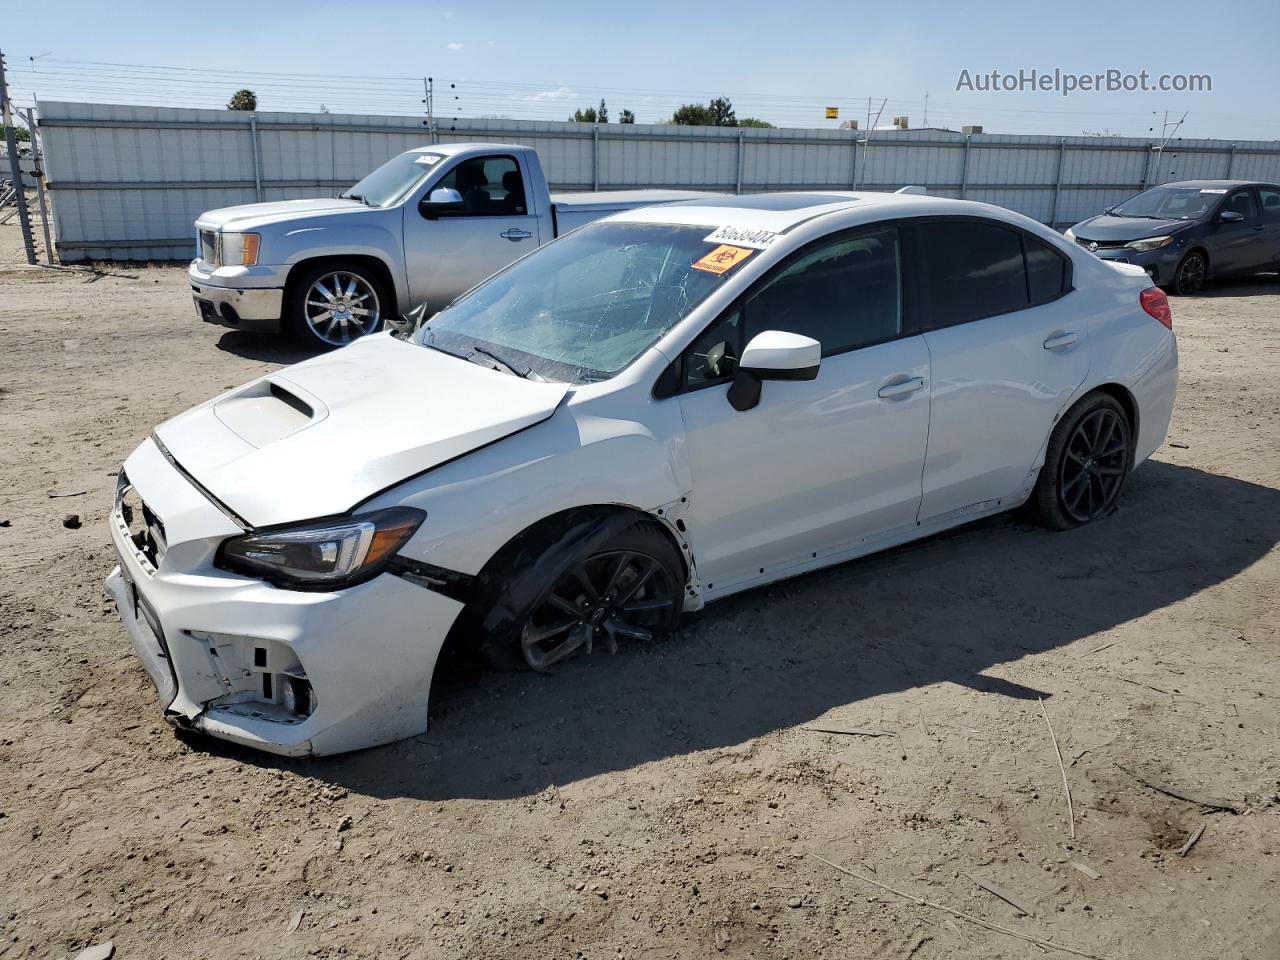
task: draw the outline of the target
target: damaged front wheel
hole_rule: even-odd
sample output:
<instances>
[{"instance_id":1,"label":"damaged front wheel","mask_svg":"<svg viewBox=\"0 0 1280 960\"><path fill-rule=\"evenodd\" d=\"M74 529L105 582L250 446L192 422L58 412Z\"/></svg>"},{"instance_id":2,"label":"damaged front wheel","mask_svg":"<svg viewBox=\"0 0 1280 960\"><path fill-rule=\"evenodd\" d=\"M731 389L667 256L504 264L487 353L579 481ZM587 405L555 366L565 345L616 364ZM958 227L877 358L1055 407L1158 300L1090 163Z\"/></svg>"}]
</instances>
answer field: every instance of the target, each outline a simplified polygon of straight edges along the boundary
<instances>
[{"instance_id":1,"label":"damaged front wheel","mask_svg":"<svg viewBox=\"0 0 1280 960\"><path fill-rule=\"evenodd\" d=\"M610 545L568 565L530 611L518 632L519 651L526 666L539 671L578 653L590 654L599 647L616 654L620 640L650 641L665 637L673 630L680 612L682 597L681 563L669 541L658 531L639 525L622 531Z\"/></svg>"}]
</instances>

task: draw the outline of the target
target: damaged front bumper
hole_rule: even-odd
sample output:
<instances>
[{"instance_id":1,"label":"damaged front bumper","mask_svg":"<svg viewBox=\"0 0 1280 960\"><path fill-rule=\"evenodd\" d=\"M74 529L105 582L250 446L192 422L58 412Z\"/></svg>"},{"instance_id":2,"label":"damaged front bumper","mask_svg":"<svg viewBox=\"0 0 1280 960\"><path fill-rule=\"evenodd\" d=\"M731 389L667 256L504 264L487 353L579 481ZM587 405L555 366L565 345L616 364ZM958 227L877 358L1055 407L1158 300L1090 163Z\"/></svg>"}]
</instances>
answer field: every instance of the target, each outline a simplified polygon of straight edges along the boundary
<instances>
[{"instance_id":1,"label":"damaged front bumper","mask_svg":"<svg viewBox=\"0 0 1280 960\"><path fill-rule=\"evenodd\" d=\"M125 492L132 490L144 504L153 536L135 532L138 522L118 496L109 525L120 563L105 582L141 662L157 688L165 716L176 725L255 748L290 756L336 753L385 743L423 732L427 727L427 702L437 655L463 603L388 573L351 588L330 592L296 592L225 571L212 564L220 542L244 531L187 480L148 439L125 463Z\"/></svg>"}]
</instances>

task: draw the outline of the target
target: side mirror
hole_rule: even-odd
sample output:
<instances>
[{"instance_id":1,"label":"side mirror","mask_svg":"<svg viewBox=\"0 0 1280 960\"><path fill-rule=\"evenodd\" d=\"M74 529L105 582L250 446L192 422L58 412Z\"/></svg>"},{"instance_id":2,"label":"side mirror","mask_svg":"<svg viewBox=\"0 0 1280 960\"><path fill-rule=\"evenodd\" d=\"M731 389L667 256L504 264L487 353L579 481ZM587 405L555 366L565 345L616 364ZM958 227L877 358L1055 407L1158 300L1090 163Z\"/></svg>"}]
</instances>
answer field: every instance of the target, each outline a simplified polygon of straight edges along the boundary
<instances>
[{"instance_id":1,"label":"side mirror","mask_svg":"<svg viewBox=\"0 0 1280 960\"><path fill-rule=\"evenodd\" d=\"M419 212L425 219L434 220L442 216L460 213L463 209L463 200L461 195L457 190L449 188L436 188L419 202Z\"/></svg>"},{"instance_id":2,"label":"side mirror","mask_svg":"<svg viewBox=\"0 0 1280 960\"><path fill-rule=\"evenodd\" d=\"M761 383L765 380L814 380L818 375L821 358L821 344L814 339L790 332L766 330L753 338L747 345L739 362L736 376L727 393L728 400L737 411L745 411L758 405L761 393Z\"/></svg>"},{"instance_id":3,"label":"side mirror","mask_svg":"<svg viewBox=\"0 0 1280 960\"><path fill-rule=\"evenodd\" d=\"M1239 212L1231 210L1225 210L1218 215L1218 222L1223 223L1238 223L1243 222L1244 216Z\"/></svg>"}]
</instances>

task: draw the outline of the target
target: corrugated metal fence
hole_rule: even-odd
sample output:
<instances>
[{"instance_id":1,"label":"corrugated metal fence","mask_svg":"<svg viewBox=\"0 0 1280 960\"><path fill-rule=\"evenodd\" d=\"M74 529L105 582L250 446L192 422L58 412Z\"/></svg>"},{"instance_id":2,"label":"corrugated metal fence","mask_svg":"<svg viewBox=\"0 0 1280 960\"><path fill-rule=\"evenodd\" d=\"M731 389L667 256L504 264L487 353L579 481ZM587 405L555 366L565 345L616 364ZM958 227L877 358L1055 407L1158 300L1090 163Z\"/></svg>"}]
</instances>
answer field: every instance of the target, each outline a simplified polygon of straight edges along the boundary
<instances>
[{"instance_id":1,"label":"corrugated metal fence","mask_svg":"<svg viewBox=\"0 0 1280 960\"><path fill-rule=\"evenodd\" d=\"M875 131L868 144L866 131L692 127L469 119L439 123L439 141L519 142L537 148L553 190L677 187L733 192L821 189L892 190L909 183L926 186L932 193L1000 204L1062 229L1154 183L1196 178L1232 178L1280 181L1280 142L1181 140L1161 151L1148 139L957 134L939 130ZM331 114L262 113L42 101L37 105L62 259L187 259L193 252L193 219L204 210L260 200L332 196L396 153L430 142L422 119Z\"/></svg>"}]
</instances>

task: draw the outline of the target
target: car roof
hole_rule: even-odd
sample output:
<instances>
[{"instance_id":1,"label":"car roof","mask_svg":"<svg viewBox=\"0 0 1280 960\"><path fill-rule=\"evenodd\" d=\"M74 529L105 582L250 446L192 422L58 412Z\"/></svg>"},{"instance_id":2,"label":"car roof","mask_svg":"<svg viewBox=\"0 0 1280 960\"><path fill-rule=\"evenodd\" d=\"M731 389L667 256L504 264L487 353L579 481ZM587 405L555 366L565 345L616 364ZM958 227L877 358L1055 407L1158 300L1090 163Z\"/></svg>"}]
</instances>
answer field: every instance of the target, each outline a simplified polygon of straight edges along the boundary
<instances>
[{"instance_id":1,"label":"car roof","mask_svg":"<svg viewBox=\"0 0 1280 960\"><path fill-rule=\"evenodd\" d=\"M731 195L638 208L617 213L609 220L621 222L716 225L766 230L775 233L783 233L800 224L824 216L845 211L865 211L870 215L880 216L909 209L918 209L920 213L930 212L920 208L945 203L965 207L978 206L960 201L949 201L925 195L835 191L827 192L810 191L744 195Z\"/></svg>"},{"instance_id":2,"label":"car roof","mask_svg":"<svg viewBox=\"0 0 1280 960\"><path fill-rule=\"evenodd\" d=\"M1215 179L1198 179L1163 183L1157 186L1183 188L1214 189L1227 189L1259 185L1259 181Z\"/></svg>"}]
</instances>

